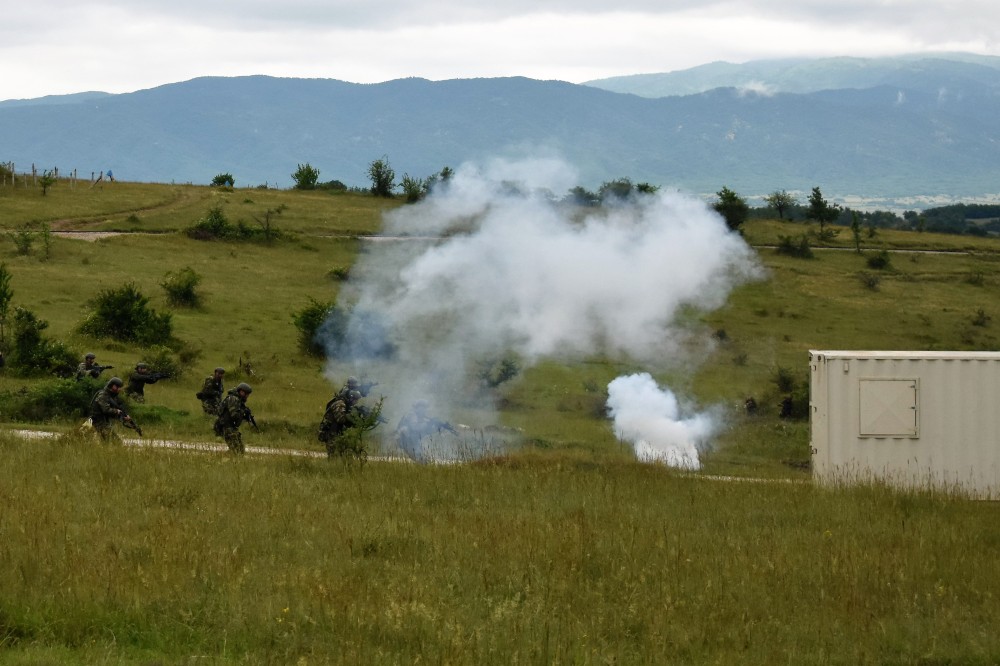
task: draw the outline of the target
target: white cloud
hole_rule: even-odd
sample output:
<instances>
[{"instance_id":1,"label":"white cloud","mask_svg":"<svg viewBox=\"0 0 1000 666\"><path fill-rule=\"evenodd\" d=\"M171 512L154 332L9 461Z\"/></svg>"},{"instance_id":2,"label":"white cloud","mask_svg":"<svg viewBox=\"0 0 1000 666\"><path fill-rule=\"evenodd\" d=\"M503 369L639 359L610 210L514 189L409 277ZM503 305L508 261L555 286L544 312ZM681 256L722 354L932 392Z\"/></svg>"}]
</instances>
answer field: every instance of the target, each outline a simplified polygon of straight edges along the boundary
<instances>
[{"instance_id":1,"label":"white cloud","mask_svg":"<svg viewBox=\"0 0 1000 666\"><path fill-rule=\"evenodd\" d=\"M963 50L1000 55L997 32L1000 4L973 0L950 3L946 8L931 2L834 3L751 0L706 3L623 0L610 12L606 3L557 0L494 2L361 3L320 1L219 3L152 0L85 4L43 0L6 6L0 26L0 56L6 67L0 83L0 99L93 90L124 92L207 75L269 74L279 76L334 78L357 82L375 82L410 76L438 79L519 75L576 82L625 74L671 71L718 60L741 62L760 58L843 55L872 56L931 50Z\"/></svg>"}]
</instances>

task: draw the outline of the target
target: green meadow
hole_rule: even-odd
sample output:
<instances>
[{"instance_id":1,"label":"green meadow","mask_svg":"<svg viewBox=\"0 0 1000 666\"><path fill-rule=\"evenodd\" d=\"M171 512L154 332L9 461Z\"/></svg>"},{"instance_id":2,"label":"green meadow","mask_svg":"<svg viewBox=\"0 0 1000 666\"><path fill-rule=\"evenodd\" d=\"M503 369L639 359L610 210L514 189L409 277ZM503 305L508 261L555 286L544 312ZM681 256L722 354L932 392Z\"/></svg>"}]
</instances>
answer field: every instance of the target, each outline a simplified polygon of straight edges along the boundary
<instances>
[{"instance_id":1,"label":"green meadow","mask_svg":"<svg viewBox=\"0 0 1000 666\"><path fill-rule=\"evenodd\" d=\"M366 465L293 453L322 450L314 435L325 403L345 378L324 376L324 361L301 351L293 316L311 301L332 302L343 284L337 277L371 246L384 212L403 203L354 194L129 183L58 183L43 198L40 188L0 188L0 258L11 275L12 302L49 323L44 333L124 374L155 350L77 333L90 298L132 281L158 311L171 312L181 374L147 387L147 404L132 408L149 438L219 443L193 394L216 365L227 367L227 384L249 380L260 434L243 426L245 444L277 450L277 454L244 456L95 443L74 433L83 416L29 422L0 413L0 664L620 663L989 664L1000 662L1000 528L996 504L928 490L897 491L878 485L822 487L810 483L808 421L778 418L778 403L790 389L805 390L809 349L999 350L1000 240L881 230L857 251L846 228L806 260L776 253L781 239L811 231L802 222L750 221L743 232L765 269L763 279L739 287L719 311L684 311L691 362L658 372L655 378L689 400L725 414L726 426L694 473L636 461L628 444L618 440L603 409L608 381L646 368L627 357L552 360L530 367L497 389L501 426L517 438L495 456L461 465L418 465L372 459ZM182 232L215 208L253 228L271 210L282 236L270 243L193 240ZM160 284L167 273L185 268L201 275L199 308L171 308ZM7 368L0 372L0 394L15 397L57 379L17 376ZM51 232L136 232L85 240ZM12 429L45 430L62 436L27 440ZM35 236L30 253L19 253L17 234ZM869 259L887 249L889 265L872 269ZM761 405L757 417L742 411L748 395Z\"/></svg>"}]
</instances>

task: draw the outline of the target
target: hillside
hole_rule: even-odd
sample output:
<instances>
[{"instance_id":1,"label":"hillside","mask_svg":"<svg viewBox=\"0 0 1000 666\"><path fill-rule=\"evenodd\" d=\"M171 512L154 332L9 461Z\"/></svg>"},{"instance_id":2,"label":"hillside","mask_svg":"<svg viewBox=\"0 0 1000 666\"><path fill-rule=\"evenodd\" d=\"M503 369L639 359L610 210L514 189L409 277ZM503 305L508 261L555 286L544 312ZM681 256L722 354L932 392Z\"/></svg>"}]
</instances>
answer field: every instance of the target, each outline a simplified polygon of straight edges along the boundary
<instances>
[{"instance_id":1,"label":"hillside","mask_svg":"<svg viewBox=\"0 0 1000 666\"><path fill-rule=\"evenodd\" d=\"M998 72L981 64L951 62L929 78L912 72L870 81L871 86L762 95L726 86L689 95L653 99L566 83L518 78L435 81L407 79L366 86L332 80L277 79L268 77L204 78L121 95L91 95L0 105L0 160L13 162L18 171L58 167L64 174L74 169L83 177L111 168L119 179L167 183L208 183L216 173L231 172L240 186L289 186L297 165L307 162L320 170L321 178L367 187L367 164L387 155L398 176L422 177L469 162L482 165L496 158L559 155L577 169L579 184L590 189L617 177L711 195L725 185L751 198L779 189L806 192L818 184L834 202L852 195L885 201L919 196L982 197L996 192L1000 177L1000 116L997 112ZM946 95L934 85L943 78L953 82Z\"/></svg>"}]
</instances>

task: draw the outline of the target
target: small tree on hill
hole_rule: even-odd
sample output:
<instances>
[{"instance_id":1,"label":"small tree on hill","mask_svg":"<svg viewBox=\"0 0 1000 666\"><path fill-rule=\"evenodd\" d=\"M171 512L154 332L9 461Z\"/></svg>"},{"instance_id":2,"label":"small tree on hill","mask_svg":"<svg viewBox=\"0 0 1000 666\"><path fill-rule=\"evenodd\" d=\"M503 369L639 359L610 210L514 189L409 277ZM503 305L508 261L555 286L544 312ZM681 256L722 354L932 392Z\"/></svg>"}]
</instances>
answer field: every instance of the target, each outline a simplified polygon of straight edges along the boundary
<instances>
[{"instance_id":1,"label":"small tree on hill","mask_svg":"<svg viewBox=\"0 0 1000 666\"><path fill-rule=\"evenodd\" d=\"M385 197L387 198L392 196L392 190L396 185L394 181L395 174L386 155L381 158L377 159L370 163L368 170L368 174L372 184L371 188L371 192L374 196Z\"/></svg>"},{"instance_id":2,"label":"small tree on hill","mask_svg":"<svg viewBox=\"0 0 1000 666\"><path fill-rule=\"evenodd\" d=\"M785 212L789 211L793 208L798 205L798 200L792 195L783 190L773 192L764 198L765 202L778 213L780 219L784 219Z\"/></svg>"},{"instance_id":3,"label":"small tree on hill","mask_svg":"<svg viewBox=\"0 0 1000 666\"><path fill-rule=\"evenodd\" d=\"M234 187L235 181L231 173L226 172L218 174L212 179L211 185L215 187Z\"/></svg>"},{"instance_id":4,"label":"small tree on hill","mask_svg":"<svg viewBox=\"0 0 1000 666\"><path fill-rule=\"evenodd\" d=\"M821 240L825 241L830 240L836 236L838 232L826 228L826 226L836 220L840 214L840 209L838 206L829 204L823 196L818 186L813 188L809 198L809 207L806 213L807 219L819 222L820 230L817 236Z\"/></svg>"},{"instance_id":5,"label":"small tree on hill","mask_svg":"<svg viewBox=\"0 0 1000 666\"><path fill-rule=\"evenodd\" d=\"M749 212L749 207L745 199L724 186L717 194L719 198L717 202L713 205L714 210L720 214L724 219L728 227L732 231L738 231L748 218Z\"/></svg>"},{"instance_id":6,"label":"small tree on hill","mask_svg":"<svg viewBox=\"0 0 1000 666\"><path fill-rule=\"evenodd\" d=\"M291 176L295 184L294 189L309 190L315 189L320 174L319 170L313 167L308 163L303 164L298 164L297 169Z\"/></svg>"},{"instance_id":7,"label":"small tree on hill","mask_svg":"<svg viewBox=\"0 0 1000 666\"><path fill-rule=\"evenodd\" d=\"M45 170L39 178L38 181L42 188L42 194L43 196L47 195L47 190L57 182L57 179L51 170Z\"/></svg>"}]
</instances>

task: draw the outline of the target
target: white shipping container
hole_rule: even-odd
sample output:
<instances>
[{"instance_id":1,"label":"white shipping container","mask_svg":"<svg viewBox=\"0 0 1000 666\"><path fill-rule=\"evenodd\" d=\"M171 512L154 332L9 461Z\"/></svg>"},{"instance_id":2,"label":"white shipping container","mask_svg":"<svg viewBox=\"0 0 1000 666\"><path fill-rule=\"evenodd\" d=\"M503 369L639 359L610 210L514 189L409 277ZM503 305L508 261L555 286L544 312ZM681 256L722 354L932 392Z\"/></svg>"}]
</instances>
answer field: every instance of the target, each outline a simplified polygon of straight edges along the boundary
<instances>
[{"instance_id":1,"label":"white shipping container","mask_svg":"<svg viewBox=\"0 0 1000 666\"><path fill-rule=\"evenodd\" d=\"M1000 498L1000 352L817 351L810 351L810 405L813 476L820 483L882 480L894 485L957 490L979 498Z\"/></svg>"}]
</instances>

